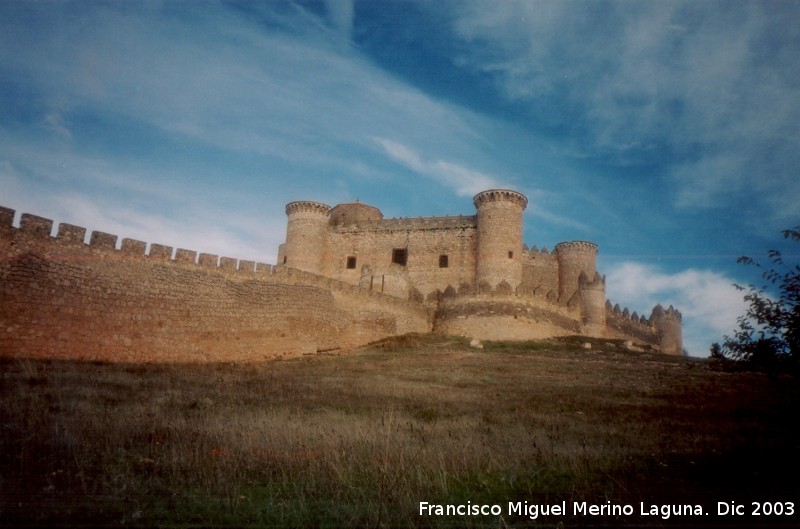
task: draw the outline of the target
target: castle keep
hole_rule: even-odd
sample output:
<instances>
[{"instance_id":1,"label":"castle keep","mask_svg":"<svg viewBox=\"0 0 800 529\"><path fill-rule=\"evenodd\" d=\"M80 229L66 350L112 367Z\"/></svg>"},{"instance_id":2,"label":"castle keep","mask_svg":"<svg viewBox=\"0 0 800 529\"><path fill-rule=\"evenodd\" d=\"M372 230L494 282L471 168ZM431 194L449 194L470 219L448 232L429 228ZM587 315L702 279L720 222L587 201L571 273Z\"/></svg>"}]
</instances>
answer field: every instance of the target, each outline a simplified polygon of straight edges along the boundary
<instances>
[{"instance_id":1,"label":"castle keep","mask_svg":"<svg viewBox=\"0 0 800 529\"><path fill-rule=\"evenodd\" d=\"M297 201L286 205L287 223L286 242L279 247L278 265L302 270L430 307L434 312L432 329L436 332L499 340L520 340L575 334L597 337L630 339L675 354L682 354L681 315L674 309L657 306L649 319L613 306L605 299L605 278L596 271L597 246L591 242L577 241L558 243L552 253L523 245L523 212L527 205L527 197L513 190L491 189L474 196L476 215L403 219L385 219L378 208L358 202L340 204L333 207L317 202Z\"/></svg>"},{"instance_id":2,"label":"castle keep","mask_svg":"<svg viewBox=\"0 0 800 529\"><path fill-rule=\"evenodd\" d=\"M656 306L649 318L612 305L605 298L605 280L595 269L597 246L588 242L560 242L551 253L522 245L522 215L528 201L523 194L509 190L488 190L475 196L476 215L409 219L385 219L379 209L359 202L330 206L304 200L287 204L286 242L280 246L277 266L124 238L79 227L24 213L14 227L15 210L0 207L0 356L136 362L186 362L255 361L278 356L347 349L393 335L433 332L483 339L519 340L570 335L624 339L640 346L674 354L682 354L680 312Z\"/></svg>"}]
</instances>

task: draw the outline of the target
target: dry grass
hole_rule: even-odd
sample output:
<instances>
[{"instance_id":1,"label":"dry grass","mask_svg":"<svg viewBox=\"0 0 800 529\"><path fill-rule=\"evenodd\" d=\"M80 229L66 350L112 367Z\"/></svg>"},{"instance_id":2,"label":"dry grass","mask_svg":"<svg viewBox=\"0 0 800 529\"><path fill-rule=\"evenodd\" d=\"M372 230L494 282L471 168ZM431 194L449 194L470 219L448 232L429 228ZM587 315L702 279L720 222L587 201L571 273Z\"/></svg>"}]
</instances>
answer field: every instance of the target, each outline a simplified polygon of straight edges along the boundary
<instances>
[{"instance_id":1,"label":"dry grass","mask_svg":"<svg viewBox=\"0 0 800 529\"><path fill-rule=\"evenodd\" d=\"M702 362L627 352L611 343L597 343L591 351L582 350L575 340L487 345L485 350L470 349L462 339L413 335L386 341L345 356L324 355L252 365L168 366L12 361L3 362L0 452L0 520L7 525L378 527L494 527L531 525L528 519L482 517L449 519L417 516L418 503L481 503L581 501L627 503L684 501L714 503L719 500L795 499L798 491L797 385L793 379L768 379L759 374L719 372ZM636 520L592 519L591 523L629 524L642 522ZM559 520L543 519L546 527Z\"/></svg>"}]
</instances>

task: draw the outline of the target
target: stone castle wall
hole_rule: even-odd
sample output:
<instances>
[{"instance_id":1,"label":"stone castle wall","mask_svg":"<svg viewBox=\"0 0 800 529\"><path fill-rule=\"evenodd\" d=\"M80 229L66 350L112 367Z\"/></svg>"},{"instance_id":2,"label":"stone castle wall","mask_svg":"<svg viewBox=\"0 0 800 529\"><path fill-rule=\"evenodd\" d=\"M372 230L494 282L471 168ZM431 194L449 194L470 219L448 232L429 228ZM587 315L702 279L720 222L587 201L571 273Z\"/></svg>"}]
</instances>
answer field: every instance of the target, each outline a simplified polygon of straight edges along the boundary
<instances>
[{"instance_id":1,"label":"stone castle wall","mask_svg":"<svg viewBox=\"0 0 800 529\"><path fill-rule=\"evenodd\" d=\"M435 298L449 286L466 284L475 289L494 289L503 282L514 290L521 286L527 291L553 291L564 305L577 293L581 272L592 278L595 273L596 244L582 242L561 243L553 254L535 249L530 251L522 243L522 214L528 202L523 194L509 190L490 190L475 195L476 216L464 216L385 219L379 209L362 203L344 203L332 208L324 204L305 201L292 202L285 207L288 218L286 241L279 249L279 262L287 266L317 273L355 285L379 285L378 290L386 293L385 285L408 285L403 288L391 287L394 292L414 292L423 300ZM396 251L403 251L405 257L398 265Z\"/></svg>"},{"instance_id":2,"label":"stone castle wall","mask_svg":"<svg viewBox=\"0 0 800 529\"><path fill-rule=\"evenodd\" d=\"M492 190L476 195L477 216L384 219L377 208L356 202L333 207L305 200L288 204L287 242L280 246L278 266L213 255L94 232L87 238L84 228L61 223L54 234L51 220L23 213L18 229L13 226L14 210L0 208L0 355L121 361L170 362L245 361L353 347L393 335L430 331L482 339L521 340L573 335L623 339L674 354L682 353L680 312L657 306L648 319L605 302L605 279L595 271L596 244L584 242L560 243L552 253L521 244L521 222L524 196L508 190ZM494 232L505 229L513 216L518 224L506 236L494 237ZM494 262L479 267L479 256ZM395 251L402 249L402 264Z\"/></svg>"},{"instance_id":3,"label":"stone castle wall","mask_svg":"<svg viewBox=\"0 0 800 529\"><path fill-rule=\"evenodd\" d=\"M658 333L656 329L647 318L641 317L625 309L621 311L618 305L612 309L609 302L606 307L606 334L609 338L626 339L630 339L640 344L658 343Z\"/></svg>"},{"instance_id":4,"label":"stone castle wall","mask_svg":"<svg viewBox=\"0 0 800 529\"><path fill-rule=\"evenodd\" d=\"M672 353L681 354L681 325L678 311L645 321L633 321L605 308L605 279L596 272L597 244L584 241L561 242L552 251L529 249L522 242L522 219L528 198L514 190L492 189L477 194L473 199L477 214L473 216L385 219L378 208L356 201L333 206L312 202L292 202L285 207L288 218L286 242L279 249L279 260L288 266L310 271L370 290L424 303L435 311L434 331L489 339L524 339L575 334L597 337L632 338ZM485 298L486 294L506 297L503 301Z\"/></svg>"},{"instance_id":5,"label":"stone castle wall","mask_svg":"<svg viewBox=\"0 0 800 529\"><path fill-rule=\"evenodd\" d=\"M554 289L529 289L523 284L515 290L504 281L496 288L485 286L474 289L465 283L456 288L450 285L435 297L437 308L434 314L433 332L479 338L487 340L526 340L577 335L598 338L626 340L639 347L675 354L682 353L680 313L671 306L666 310L657 304L649 318L611 304L604 298L604 278L597 273L592 280L582 279L579 295L573 296L570 303L561 303Z\"/></svg>"},{"instance_id":6,"label":"stone castle wall","mask_svg":"<svg viewBox=\"0 0 800 529\"><path fill-rule=\"evenodd\" d=\"M626 308L622 310L618 304L613 306L607 300L606 305L606 335L611 338L632 339L641 344L657 344L659 349L666 352L674 353L682 351L683 347L681 325L682 327L682 317L679 311L670 306L665 310L661 305L656 305L648 318L635 312L631 312Z\"/></svg>"},{"instance_id":7,"label":"stone castle wall","mask_svg":"<svg viewBox=\"0 0 800 529\"><path fill-rule=\"evenodd\" d=\"M440 300L434 323L434 332L471 337L479 336L486 340L526 340L585 334L579 320L579 315L575 310L558 304L542 296L504 292L501 286L500 291L471 293L445 293Z\"/></svg>"},{"instance_id":8,"label":"stone castle wall","mask_svg":"<svg viewBox=\"0 0 800 529\"><path fill-rule=\"evenodd\" d=\"M563 303L568 303L572 296L578 291L580 284L580 279L582 275L586 278L594 278L596 271L596 265L597 245L589 242L579 241L565 242L557 244L555 250L558 262L559 277L558 281L559 289L559 299Z\"/></svg>"},{"instance_id":9,"label":"stone castle wall","mask_svg":"<svg viewBox=\"0 0 800 529\"><path fill-rule=\"evenodd\" d=\"M113 361L160 362L252 361L278 356L300 354L361 345L388 336L410 332L427 332L431 325L431 311L421 305L373 292L307 272L179 249L151 243L148 254L144 242L124 238L117 249L117 236L93 231L88 245L84 243L86 229L61 223L55 237L51 237L52 221L23 213L19 229L12 226L14 211L0 207L0 355Z\"/></svg>"},{"instance_id":10,"label":"stone castle wall","mask_svg":"<svg viewBox=\"0 0 800 529\"><path fill-rule=\"evenodd\" d=\"M534 246L530 251L525 252L522 271L522 283L527 290L532 290L537 289L544 290L545 296L551 289L557 297L558 290L559 275L559 265L557 257L554 253L549 253L545 247L540 251Z\"/></svg>"},{"instance_id":11,"label":"stone castle wall","mask_svg":"<svg viewBox=\"0 0 800 529\"><path fill-rule=\"evenodd\" d=\"M327 241L328 252L324 264L323 274L353 284L359 284L365 266L369 267L368 274L376 276L401 275L424 296L438 290L444 290L449 284L474 283L476 240L475 217L444 217L439 219L390 219L374 222L335 227L328 232ZM393 253L394 249L405 249L407 253L407 262L405 266L393 266ZM355 268L347 269L347 257L356 258Z\"/></svg>"}]
</instances>

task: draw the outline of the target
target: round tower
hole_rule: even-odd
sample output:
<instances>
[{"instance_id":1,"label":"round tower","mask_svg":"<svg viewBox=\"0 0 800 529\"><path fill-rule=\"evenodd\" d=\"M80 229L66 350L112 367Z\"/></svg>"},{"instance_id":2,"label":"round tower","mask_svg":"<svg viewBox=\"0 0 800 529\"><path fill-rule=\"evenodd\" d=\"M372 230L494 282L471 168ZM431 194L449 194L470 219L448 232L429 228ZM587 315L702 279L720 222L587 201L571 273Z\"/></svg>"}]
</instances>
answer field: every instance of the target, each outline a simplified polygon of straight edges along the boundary
<instances>
[{"instance_id":1,"label":"round tower","mask_svg":"<svg viewBox=\"0 0 800 529\"><path fill-rule=\"evenodd\" d=\"M519 192L503 189L493 189L479 193L472 199L477 211L477 244L476 267L476 284L487 283L493 288L505 280L514 290L522 282L522 214L527 205L527 198Z\"/></svg>"},{"instance_id":2,"label":"round tower","mask_svg":"<svg viewBox=\"0 0 800 529\"><path fill-rule=\"evenodd\" d=\"M349 202L334 206L330 211L330 218L329 222L331 226L341 226L343 227L355 225L362 223L378 222L383 219L383 214L378 208L370 205L359 202Z\"/></svg>"},{"instance_id":3,"label":"round tower","mask_svg":"<svg viewBox=\"0 0 800 529\"><path fill-rule=\"evenodd\" d=\"M606 326L606 318L605 277L597 273L591 279L582 273L579 276L579 286L581 306L581 314L583 329L583 334L594 337L603 337Z\"/></svg>"},{"instance_id":4,"label":"round tower","mask_svg":"<svg viewBox=\"0 0 800 529\"><path fill-rule=\"evenodd\" d=\"M321 203L309 201L295 201L286 205L286 213L288 218L286 240L281 252L282 260L279 264L315 273L321 273L323 269L325 256L330 207Z\"/></svg>"},{"instance_id":5,"label":"round tower","mask_svg":"<svg viewBox=\"0 0 800 529\"><path fill-rule=\"evenodd\" d=\"M671 305L666 310L659 304L654 307L650 319L651 323L655 328L658 335L660 345L662 352L668 354L683 355L682 328L682 314Z\"/></svg>"},{"instance_id":6,"label":"round tower","mask_svg":"<svg viewBox=\"0 0 800 529\"><path fill-rule=\"evenodd\" d=\"M566 305L579 288L581 272L588 279L594 279L596 272L597 245L593 243L584 241L574 241L570 242L563 242L556 245L555 250L558 262L559 296L559 302Z\"/></svg>"}]
</instances>

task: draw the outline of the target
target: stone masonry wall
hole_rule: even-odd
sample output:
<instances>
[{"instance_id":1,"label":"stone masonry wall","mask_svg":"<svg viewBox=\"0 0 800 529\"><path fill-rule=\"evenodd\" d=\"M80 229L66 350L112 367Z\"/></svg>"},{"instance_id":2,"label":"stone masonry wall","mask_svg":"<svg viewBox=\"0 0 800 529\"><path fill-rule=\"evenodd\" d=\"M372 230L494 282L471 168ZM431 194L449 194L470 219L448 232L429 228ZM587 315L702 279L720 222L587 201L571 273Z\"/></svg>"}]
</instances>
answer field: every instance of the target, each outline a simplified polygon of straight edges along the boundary
<instances>
[{"instance_id":1,"label":"stone masonry wall","mask_svg":"<svg viewBox=\"0 0 800 529\"><path fill-rule=\"evenodd\" d=\"M585 241L560 242L552 253L534 248L530 250L522 243L522 220L528 199L519 192L506 189L491 189L476 194L473 200L476 216L385 218L378 208L358 202L349 202L330 208L324 204L301 201L287 204L287 242L279 248L279 262L370 290L421 303L435 311L434 331L497 339L529 339L568 334L629 339L676 354L682 354L681 314L673 308L663 309L650 319L634 318L605 308L605 278L596 272L597 244ZM314 215L313 227L299 222L308 220L299 213ZM313 256L305 264L302 256Z\"/></svg>"},{"instance_id":2,"label":"stone masonry wall","mask_svg":"<svg viewBox=\"0 0 800 529\"><path fill-rule=\"evenodd\" d=\"M151 244L149 254L145 255L146 243L125 238L117 250L117 236L93 231L89 244L84 244L86 229L61 223L56 237L51 237L52 221L24 213L19 228L12 227L13 211L0 207L0 356L63 358L110 361L171 362L255 361L280 355L291 355L358 346L390 335L430 331L431 315L425 307L305 272L190 251Z\"/></svg>"},{"instance_id":3,"label":"stone masonry wall","mask_svg":"<svg viewBox=\"0 0 800 529\"><path fill-rule=\"evenodd\" d=\"M495 286L476 281L477 217L444 217L369 220L327 230L322 248L303 240L310 249L325 248L321 272L309 272L290 266L274 266L127 239L96 231L87 240L85 228L61 223L54 234L51 220L23 213L19 228L13 227L14 210L0 207L0 356L66 358L109 361L170 362L256 361L281 355L293 355L353 347L396 334L433 331L487 339L522 340L577 334L623 339L681 354L681 314L672 308L655 310L649 319L609 305L600 309L599 328L592 328L579 301L566 304L559 300L559 255L520 248L522 281L516 288L504 280ZM407 266L391 263L393 248L407 248ZM599 285L595 296L601 304L605 292ZM356 257L357 267L347 268L349 256ZM365 263L373 268L369 276L362 274ZM440 256L447 255L447 267L440 267ZM588 277L580 285L586 290Z\"/></svg>"},{"instance_id":4,"label":"stone masonry wall","mask_svg":"<svg viewBox=\"0 0 800 529\"><path fill-rule=\"evenodd\" d=\"M635 343L660 345L659 335L657 329L653 326L651 321L643 315L638 315L635 311L632 313L626 308L622 310L618 304L612 307L611 303L607 301L605 309L606 311L606 335L610 338L615 338L631 340Z\"/></svg>"},{"instance_id":5,"label":"stone masonry wall","mask_svg":"<svg viewBox=\"0 0 800 529\"><path fill-rule=\"evenodd\" d=\"M540 251L535 247L528 252L525 251L523 265L523 279L522 283L526 289L530 290L539 289L543 289L545 293L551 290L557 294L559 282L558 267L558 260L555 254L548 253L546 249Z\"/></svg>"},{"instance_id":6,"label":"stone masonry wall","mask_svg":"<svg viewBox=\"0 0 800 529\"><path fill-rule=\"evenodd\" d=\"M410 219L389 219L343 227L335 227L329 232L326 246L328 250L324 265L323 274L352 284L359 284L363 267L368 266L373 275L396 274L392 263L393 249L407 249L407 262L404 272L409 282L424 296L452 285L467 283L473 286L475 279L476 229L474 216ZM356 267L349 270L346 266L348 257L356 257ZM446 256L446 266L440 266L441 256Z\"/></svg>"},{"instance_id":7,"label":"stone masonry wall","mask_svg":"<svg viewBox=\"0 0 800 529\"><path fill-rule=\"evenodd\" d=\"M553 303L540 297L497 293L458 295L441 299L434 324L434 332L478 338L486 340L520 340L543 339L557 336L578 335L582 333L581 325L575 313L567 308Z\"/></svg>"}]
</instances>

